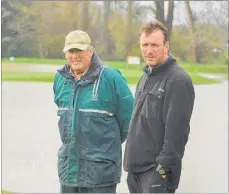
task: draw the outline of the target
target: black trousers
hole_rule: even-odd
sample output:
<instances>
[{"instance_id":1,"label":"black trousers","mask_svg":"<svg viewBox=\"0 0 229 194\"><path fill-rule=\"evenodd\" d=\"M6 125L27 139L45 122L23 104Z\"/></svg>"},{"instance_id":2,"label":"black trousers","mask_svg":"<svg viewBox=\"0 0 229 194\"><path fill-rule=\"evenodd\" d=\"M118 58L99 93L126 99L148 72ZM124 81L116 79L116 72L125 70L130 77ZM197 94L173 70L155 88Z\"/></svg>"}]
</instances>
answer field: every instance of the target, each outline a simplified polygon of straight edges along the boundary
<instances>
[{"instance_id":1,"label":"black trousers","mask_svg":"<svg viewBox=\"0 0 229 194\"><path fill-rule=\"evenodd\" d=\"M117 184L105 187L90 188L82 187L70 187L63 185L61 185L61 193L116 193L116 185Z\"/></svg>"},{"instance_id":2,"label":"black trousers","mask_svg":"<svg viewBox=\"0 0 229 194\"><path fill-rule=\"evenodd\" d=\"M156 172L156 168L152 168L145 172L133 173L128 173L127 178L127 182L130 194L131 193L175 193L175 190L171 190L167 189L167 185L168 177L164 179Z\"/></svg>"}]
</instances>

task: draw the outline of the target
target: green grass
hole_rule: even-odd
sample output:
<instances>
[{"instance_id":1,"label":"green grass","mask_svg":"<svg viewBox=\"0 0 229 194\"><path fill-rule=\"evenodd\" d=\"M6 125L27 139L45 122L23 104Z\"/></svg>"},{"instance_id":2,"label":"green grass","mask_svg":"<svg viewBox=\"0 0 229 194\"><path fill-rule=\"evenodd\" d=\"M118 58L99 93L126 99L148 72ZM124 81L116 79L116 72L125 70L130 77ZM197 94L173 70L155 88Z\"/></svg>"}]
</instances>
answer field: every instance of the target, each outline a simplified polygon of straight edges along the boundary
<instances>
[{"instance_id":1,"label":"green grass","mask_svg":"<svg viewBox=\"0 0 229 194\"><path fill-rule=\"evenodd\" d=\"M13 81L25 81L32 82L30 81L39 82L53 82L55 73L45 72L3 72L2 75L2 80Z\"/></svg>"},{"instance_id":2,"label":"green grass","mask_svg":"<svg viewBox=\"0 0 229 194\"><path fill-rule=\"evenodd\" d=\"M198 73L222 74L228 79L228 66L220 64L210 64L206 65L200 64L192 64L184 63L180 65L190 74L194 84L205 84L218 83L218 81L200 76ZM2 72L2 80L25 81L32 81L49 82L53 82L54 74L56 73L30 72L7 72ZM142 74L142 68L144 64L142 62L141 66L135 65L131 65L127 66L127 64L123 61L104 61L104 63L110 66L118 69L122 72L126 79L129 84L136 84ZM52 59L30 58L15 58L15 63L7 62L10 60L7 58L2 58L3 63L2 65L6 67L6 65L17 64L27 64L31 63L31 64L35 63L44 64L58 64L63 66L66 62L66 59Z\"/></svg>"},{"instance_id":3,"label":"green grass","mask_svg":"<svg viewBox=\"0 0 229 194\"><path fill-rule=\"evenodd\" d=\"M197 73L201 72L202 73L219 74L226 74L226 75L228 74L228 70L229 66L222 64L181 64L182 67L188 72Z\"/></svg>"},{"instance_id":4,"label":"green grass","mask_svg":"<svg viewBox=\"0 0 229 194\"><path fill-rule=\"evenodd\" d=\"M190 74L190 76L193 82L193 84L197 85L198 84L214 84L219 83L221 82L216 80L203 77L197 74Z\"/></svg>"},{"instance_id":5,"label":"green grass","mask_svg":"<svg viewBox=\"0 0 229 194\"><path fill-rule=\"evenodd\" d=\"M1 193L4 194L11 194L13 193L5 190L1 190Z\"/></svg>"},{"instance_id":6,"label":"green grass","mask_svg":"<svg viewBox=\"0 0 229 194\"><path fill-rule=\"evenodd\" d=\"M44 58L31 58L15 57L15 59L14 63L32 63L47 64L54 64L59 65L57 64L61 65L65 63L67 61L64 59L50 59L46 58L48 59ZM9 59L10 58L3 57L2 60L2 62L10 62Z\"/></svg>"},{"instance_id":7,"label":"green grass","mask_svg":"<svg viewBox=\"0 0 229 194\"><path fill-rule=\"evenodd\" d=\"M199 72L205 73L222 74L228 74L228 70L229 66L224 64L195 64L185 63L181 63L181 66L188 72L196 73ZM64 59L53 59L33 58L23 58L19 57L21 58L15 58L15 62L13 63L28 63L35 64L33 63L44 64L49 64L62 65L66 63L66 60ZM133 69L138 70L142 68L144 64L143 62L141 65L142 66L135 65L131 65L127 66L125 61L104 61L104 63L112 67L119 69ZM2 58L2 62L9 62L9 58Z\"/></svg>"},{"instance_id":8,"label":"green grass","mask_svg":"<svg viewBox=\"0 0 229 194\"><path fill-rule=\"evenodd\" d=\"M40 72L3 72L2 75L2 80L13 81L25 81L32 82L30 81L39 82L53 82L55 73L51 73L45 72L46 73ZM218 81L211 79L205 78L196 74L190 74L194 84L208 84L219 83ZM132 72L129 72L125 70L124 72L123 70L123 74L129 84L137 84L138 81L141 75L141 73L139 72L135 74L134 75L132 70Z\"/></svg>"}]
</instances>

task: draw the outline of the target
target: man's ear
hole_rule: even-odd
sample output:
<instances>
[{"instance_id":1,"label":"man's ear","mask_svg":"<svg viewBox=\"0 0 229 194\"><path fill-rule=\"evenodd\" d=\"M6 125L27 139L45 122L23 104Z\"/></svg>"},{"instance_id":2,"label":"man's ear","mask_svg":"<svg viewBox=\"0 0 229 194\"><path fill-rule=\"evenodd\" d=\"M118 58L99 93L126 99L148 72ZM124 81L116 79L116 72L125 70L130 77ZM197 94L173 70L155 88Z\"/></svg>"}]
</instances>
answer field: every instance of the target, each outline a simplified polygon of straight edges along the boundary
<instances>
[{"instance_id":1,"label":"man's ear","mask_svg":"<svg viewBox=\"0 0 229 194\"><path fill-rule=\"evenodd\" d=\"M65 58L68 59L68 52L65 52Z\"/></svg>"},{"instance_id":2,"label":"man's ear","mask_svg":"<svg viewBox=\"0 0 229 194\"><path fill-rule=\"evenodd\" d=\"M94 50L95 49L91 46L89 49L89 51L92 57Z\"/></svg>"},{"instance_id":3,"label":"man's ear","mask_svg":"<svg viewBox=\"0 0 229 194\"><path fill-rule=\"evenodd\" d=\"M170 45L168 40L165 44L165 51L167 55L169 51L169 47Z\"/></svg>"}]
</instances>

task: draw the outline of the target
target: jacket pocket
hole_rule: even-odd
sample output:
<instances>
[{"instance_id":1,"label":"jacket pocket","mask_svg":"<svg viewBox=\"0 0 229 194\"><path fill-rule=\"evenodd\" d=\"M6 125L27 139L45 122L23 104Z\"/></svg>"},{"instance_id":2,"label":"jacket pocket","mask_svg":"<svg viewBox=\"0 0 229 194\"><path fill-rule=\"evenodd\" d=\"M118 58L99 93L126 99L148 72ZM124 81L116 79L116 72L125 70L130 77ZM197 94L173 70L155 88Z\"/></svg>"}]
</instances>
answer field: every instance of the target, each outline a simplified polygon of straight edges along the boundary
<instances>
[{"instance_id":1,"label":"jacket pocket","mask_svg":"<svg viewBox=\"0 0 229 194\"><path fill-rule=\"evenodd\" d=\"M68 108L58 108L57 115L59 116L58 125L60 136L62 143L67 143L68 136L69 138L70 136L70 132L69 128L71 127L71 122L68 122L72 120L71 119L72 114Z\"/></svg>"},{"instance_id":2,"label":"jacket pocket","mask_svg":"<svg viewBox=\"0 0 229 194\"><path fill-rule=\"evenodd\" d=\"M82 158L79 158L80 169L79 176L79 182L82 182L83 184L87 183L86 184L85 186L96 185L101 185L115 182L115 180L116 182L118 177L117 170L117 166L115 162L111 160L106 159L102 160L98 161L100 160L93 161L95 160L86 160Z\"/></svg>"},{"instance_id":3,"label":"jacket pocket","mask_svg":"<svg viewBox=\"0 0 229 194\"><path fill-rule=\"evenodd\" d=\"M151 182L149 190L149 193L167 193L167 178L163 179L159 173L158 175L158 171L157 173L156 168L153 168L153 171L151 177Z\"/></svg>"},{"instance_id":4,"label":"jacket pocket","mask_svg":"<svg viewBox=\"0 0 229 194\"><path fill-rule=\"evenodd\" d=\"M101 110L89 109L80 109L79 114L79 125L78 123L79 130L77 130L77 139L79 140L79 144L84 148L89 150L103 152L116 152L120 144L120 134L119 127L117 121L115 117L112 113L105 111Z\"/></svg>"},{"instance_id":5,"label":"jacket pocket","mask_svg":"<svg viewBox=\"0 0 229 194\"><path fill-rule=\"evenodd\" d=\"M67 174L68 168L68 150L66 145L64 144L63 144L58 151L58 173L59 177L62 182L67 182L67 178L68 172Z\"/></svg>"},{"instance_id":6,"label":"jacket pocket","mask_svg":"<svg viewBox=\"0 0 229 194\"><path fill-rule=\"evenodd\" d=\"M161 102L162 104L163 92L162 94L156 90L150 90L146 95L145 100L143 104L142 112L142 116L144 116L146 118L159 118L160 110L161 112L160 108Z\"/></svg>"}]
</instances>

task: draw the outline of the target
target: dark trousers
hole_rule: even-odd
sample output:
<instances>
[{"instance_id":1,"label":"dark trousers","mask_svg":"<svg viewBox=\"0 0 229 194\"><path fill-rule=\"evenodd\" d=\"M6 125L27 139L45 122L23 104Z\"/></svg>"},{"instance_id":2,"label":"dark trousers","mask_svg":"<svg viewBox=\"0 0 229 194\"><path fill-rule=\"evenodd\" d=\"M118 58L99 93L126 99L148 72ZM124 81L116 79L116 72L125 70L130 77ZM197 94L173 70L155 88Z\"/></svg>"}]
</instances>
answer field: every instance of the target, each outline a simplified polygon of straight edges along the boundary
<instances>
[{"instance_id":1,"label":"dark trousers","mask_svg":"<svg viewBox=\"0 0 229 194\"><path fill-rule=\"evenodd\" d=\"M90 188L82 187L70 187L62 185L61 186L61 193L116 193L116 185L117 184L105 187Z\"/></svg>"},{"instance_id":2,"label":"dark trousers","mask_svg":"<svg viewBox=\"0 0 229 194\"><path fill-rule=\"evenodd\" d=\"M156 168L153 168L145 172L135 173L128 173L127 180L127 182L130 194L131 193L175 193L175 190L171 190L167 189L167 185L168 177L164 179L156 172Z\"/></svg>"}]
</instances>

